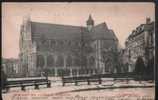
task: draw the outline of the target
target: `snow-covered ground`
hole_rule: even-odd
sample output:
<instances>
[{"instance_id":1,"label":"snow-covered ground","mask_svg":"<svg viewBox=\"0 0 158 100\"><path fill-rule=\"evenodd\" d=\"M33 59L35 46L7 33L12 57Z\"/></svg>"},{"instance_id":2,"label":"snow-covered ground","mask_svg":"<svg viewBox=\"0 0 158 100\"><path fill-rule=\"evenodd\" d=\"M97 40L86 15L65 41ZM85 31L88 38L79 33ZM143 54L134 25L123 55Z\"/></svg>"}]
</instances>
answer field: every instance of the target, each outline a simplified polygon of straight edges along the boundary
<instances>
[{"instance_id":1,"label":"snow-covered ground","mask_svg":"<svg viewBox=\"0 0 158 100\"><path fill-rule=\"evenodd\" d=\"M11 88L9 92L7 93L3 93L3 100L120 100L123 98L127 100L137 100L135 99L139 98L139 100L150 100L154 99L155 94L154 90L154 83L143 82L141 83L134 81L129 81L127 85L126 82L127 81L121 82L115 82L111 81L112 79L106 80L108 79L104 79L104 82L100 85L97 84L99 83L91 83L91 85L87 85L87 83L85 82L81 83L80 82L78 86L75 86L73 83L67 84L63 88L60 78L50 78L48 79L52 80L51 88L46 88L46 86L40 86L40 88L39 90L35 90L34 87L28 87L27 86L26 91L21 91L20 88ZM127 88L127 87L131 87L132 88Z\"/></svg>"}]
</instances>

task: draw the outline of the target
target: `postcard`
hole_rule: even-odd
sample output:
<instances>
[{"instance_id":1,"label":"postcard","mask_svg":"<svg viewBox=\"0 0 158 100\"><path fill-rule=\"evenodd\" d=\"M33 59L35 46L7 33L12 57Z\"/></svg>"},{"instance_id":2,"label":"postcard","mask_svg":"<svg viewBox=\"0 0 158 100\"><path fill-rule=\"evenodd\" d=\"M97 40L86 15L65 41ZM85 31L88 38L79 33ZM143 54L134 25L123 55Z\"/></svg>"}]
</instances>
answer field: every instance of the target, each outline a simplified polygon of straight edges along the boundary
<instances>
[{"instance_id":1,"label":"postcard","mask_svg":"<svg viewBox=\"0 0 158 100\"><path fill-rule=\"evenodd\" d=\"M154 3L143 2L139 3L129 2L125 3L117 2L113 3L107 2L56 2L29 2L25 3L9 2L4 2L2 5L2 64L1 71L2 79L1 83L2 89L2 99L5 100L155 100L155 94L154 71L155 47L155 8Z\"/></svg>"}]
</instances>

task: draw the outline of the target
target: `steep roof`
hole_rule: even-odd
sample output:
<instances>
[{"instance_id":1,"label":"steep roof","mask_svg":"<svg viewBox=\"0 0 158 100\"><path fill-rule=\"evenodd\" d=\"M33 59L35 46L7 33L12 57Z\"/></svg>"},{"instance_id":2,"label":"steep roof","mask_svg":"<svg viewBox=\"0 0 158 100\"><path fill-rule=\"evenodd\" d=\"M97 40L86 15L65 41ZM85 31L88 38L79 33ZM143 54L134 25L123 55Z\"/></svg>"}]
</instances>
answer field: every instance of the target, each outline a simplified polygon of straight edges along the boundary
<instances>
[{"instance_id":1,"label":"steep roof","mask_svg":"<svg viewBox=\"0 0 158 100\"><path fill-rule=\"evenodd\" d=\"M87 27L75 26L67 25L53 24L43 23L35 22L31 22L31 30L33 39L35 39L42 36L46 37L48 39L72 39L81 38L82 35L85 37L91 38L94 39L112 39L116 38L116 37L113 31L108 29L107 25L105 24L107 23L102 23L97 25L93 27L91 31L89 31L88 32ZM82 32L83 34L81 34Z\"/></svg>"},{"instance_id":2,"label":"steep roof","mask_svg":"<svg viewBox=\"0 0 158 100\"><path fill-rule=\"evenodd\" d=\"M127 40L128 38L129 40L136 36L140 34L144 34L143 31L148 31L153 30L154 26L154 22L152 22L148 24L141 24L137 27L136 28L136 29L132 31L132 33L128 36Z\"/></svg>"},{"instance_id":3,"label":"steep roof","mask_svg":"<svg viewBox=\"0 0 158 100\"><path fill-rule=\"evenodd\" d=\"M99 24L95 26L92 30L92 33L91 34L94 39L99 39L97 38L102 39L112 39L116 38L114 35L113 31L109 29L108 28L105 22L100 24Z\"/></svg>"},{"instance_id":4,"label":"steep roof","mask_svg":"<svg viewBox=\"0 0 158 100\"><path fill-rule=\"evenodd\" d=\"M80 37L81 29L81 27L77 26L64 25L54 24L43 23L35 22L31 22L31 27L32 35L40 35L44 36L49 39L59 39L63 38L61 39L65 38L63 39L69 38L73 38Z\"/></svg>"}]
</instances>

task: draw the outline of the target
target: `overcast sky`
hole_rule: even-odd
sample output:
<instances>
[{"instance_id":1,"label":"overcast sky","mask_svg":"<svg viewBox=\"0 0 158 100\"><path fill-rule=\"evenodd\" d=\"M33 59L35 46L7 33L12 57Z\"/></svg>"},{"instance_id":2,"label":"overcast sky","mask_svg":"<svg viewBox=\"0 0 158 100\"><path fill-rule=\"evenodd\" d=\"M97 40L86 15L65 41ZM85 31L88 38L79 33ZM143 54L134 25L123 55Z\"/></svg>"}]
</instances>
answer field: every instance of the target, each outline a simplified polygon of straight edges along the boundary
<instances>
[{"instance_id":1,"label":"overcast sky","mask_svg":"<svg viewBox=\"0 0 158 100\"><path fill-rule=\"evenodd\" d=\"M19 50L19 42L20 26L22 22L24 16L29 15L31 16L31 20L33 21L40 22L52 23L69 25L80 26L86 26L86 21L88 18L89 14L91 14L93 19L94 19L96 25L105 21L109 29L113 29L118 39L121 46L124 47L124 43L126 39L129 35L133 29L134 29L139 25L146 22L146 17L150 17L153 21L155 19L154 10L154 4L152 3L2 3L2 56L5 58L18 58Z\"/></svg>"}]
</instances>

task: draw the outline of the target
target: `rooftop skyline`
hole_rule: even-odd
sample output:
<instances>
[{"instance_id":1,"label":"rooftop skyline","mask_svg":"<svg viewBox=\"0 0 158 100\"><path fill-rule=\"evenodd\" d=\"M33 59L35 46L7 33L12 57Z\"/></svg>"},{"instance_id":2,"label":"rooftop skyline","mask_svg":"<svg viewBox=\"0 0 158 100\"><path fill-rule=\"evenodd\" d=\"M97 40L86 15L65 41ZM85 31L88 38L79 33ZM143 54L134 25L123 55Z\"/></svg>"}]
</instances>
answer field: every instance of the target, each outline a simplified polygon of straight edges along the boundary
<instances>
[{"instance_id":1,"label":"rooftop skyline","mask_svg":"<svg viewBox=\"0 0 158 100\"><path fill-rule=\"evenodd\" d=\"M19 50L19 43L20 25L22 24L23 18L24 16L28 15L30 16L32 21L39 22L47 23L60 24L67 25L82 26L86 26L86 22L89 16L90 13L92 17L95 25L105 22L107 24L108 28L113 30L119 40L120 45L124 48L124 43L126 39L137 26L146 22L146 17L150 17L153 22L154 20L154 11L154 3L19 3L2 3L2 57L7 58L18 58Z\"/></svg>"}]
</instances>

